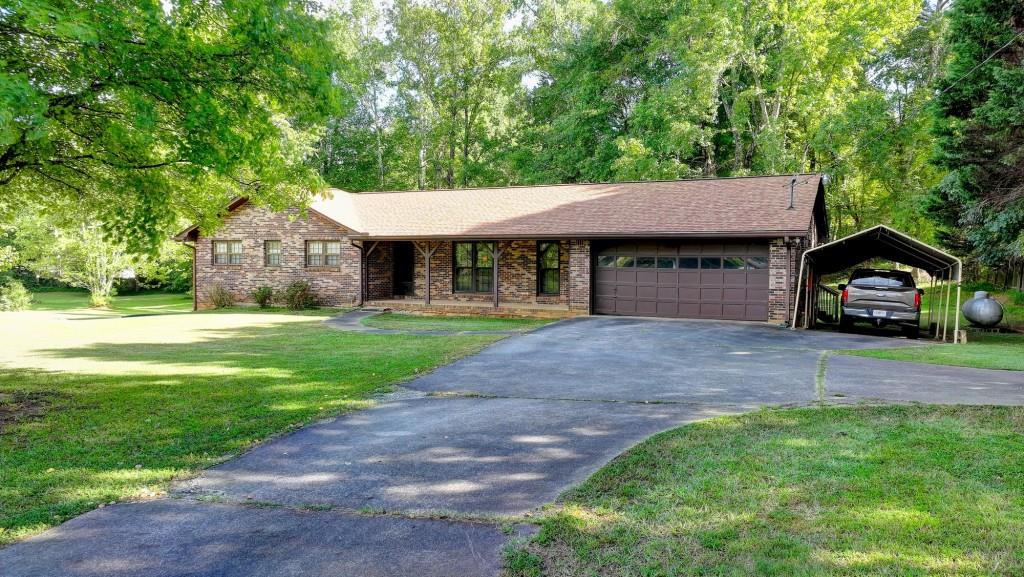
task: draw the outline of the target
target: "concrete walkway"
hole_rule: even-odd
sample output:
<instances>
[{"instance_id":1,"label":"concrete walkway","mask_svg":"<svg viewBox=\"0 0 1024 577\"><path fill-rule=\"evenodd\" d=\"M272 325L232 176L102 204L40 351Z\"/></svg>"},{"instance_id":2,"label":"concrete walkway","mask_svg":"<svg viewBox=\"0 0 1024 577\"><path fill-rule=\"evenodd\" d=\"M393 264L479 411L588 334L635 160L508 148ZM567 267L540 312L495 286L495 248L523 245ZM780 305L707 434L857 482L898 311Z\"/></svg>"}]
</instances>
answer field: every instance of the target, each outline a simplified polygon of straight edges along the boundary
<instances>
[{"instance_id":1,"label":"concrete walkway","mask_svg":"<svg viewBox=\"0 0 1024 577\"><path fill-rule=\"evenodd\" d=\"M136 504L121 504L88 513L36 537L0 550L0 574L7 576L219 576L226 575L495 576L500 569L502 548L509 538L530 534L529 515L626 449L654 433L705 418L748 411L758 407L867 399L1024 405L1024 372L986 371L823 355L829 349L916 345L903 339L795 331L747 323L593 317L559 322L505 341L408 383L405 393L372 409L316 424L257 448L175 487L171 498ZM815 376L827 361L824 380ZM510 535L501 522L514 521Z\"/></svg>"},{"instance_id":2,"label":"concrete walkway","mask_svg":"<svg viewBox=\"0 0 1024 577\"><path fill-rule=\"evenodd\" d=\"M362 309L358 309L328 318L323 322L329 327L337 330L381 334L405 334L442 336L447 335L507 335L523 333L523 330L462 330L458 331L440 330L407 330L383 329L362 324L364 319L382 314L385 311Z\"/></svg>"}]
</instances>

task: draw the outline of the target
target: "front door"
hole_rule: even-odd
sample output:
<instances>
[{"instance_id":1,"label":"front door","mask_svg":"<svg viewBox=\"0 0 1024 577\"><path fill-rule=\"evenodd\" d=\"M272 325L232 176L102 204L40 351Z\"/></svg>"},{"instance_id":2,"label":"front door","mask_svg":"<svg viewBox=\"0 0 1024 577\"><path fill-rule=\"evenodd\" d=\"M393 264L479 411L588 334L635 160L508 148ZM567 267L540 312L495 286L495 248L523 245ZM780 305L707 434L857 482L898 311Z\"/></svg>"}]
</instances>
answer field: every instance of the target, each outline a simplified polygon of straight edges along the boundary
<instances>
[{"instance_id":1,"label":"front door","mask_svg":"<svg viewBox=\"0 0 1024 577\"><path fill-rule=\"evenodd\" d=\"M414 282L415 250L411 242L397 242L394 244L393 271L393 294L396 296L410 296L414 294Z\"/></svg>"}]
</instances>

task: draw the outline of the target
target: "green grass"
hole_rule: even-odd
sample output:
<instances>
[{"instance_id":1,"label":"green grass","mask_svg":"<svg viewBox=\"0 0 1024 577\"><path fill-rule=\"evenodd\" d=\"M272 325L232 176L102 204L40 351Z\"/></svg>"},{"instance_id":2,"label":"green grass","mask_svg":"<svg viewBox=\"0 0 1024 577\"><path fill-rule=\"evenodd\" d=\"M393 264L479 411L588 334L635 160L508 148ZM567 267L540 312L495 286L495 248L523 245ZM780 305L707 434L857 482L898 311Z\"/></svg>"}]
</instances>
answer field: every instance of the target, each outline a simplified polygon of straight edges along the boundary
<instances>
[{"instance_id":1,"label":"green grass","mask_svg":"<svg viewBox=\"0 0 1024 577\"><path fill-rule=\"evenodd\" d=\"M545 515L539 536L523 553L507 552L508 575L711 576L1022 575L1024 566L1024 408L893 406L773 410L697 423L653 437L607 465Z\"/></svg>"},{"instance_id":2,"label":"green grass","mask_svg":"<svg viewBox=\"0 0 1024 577\"><path fill-rule=\"evenodd\" d=\"M1012 292L995 291L989 293L1003 305L1004 313L1003 325L1024 330L1024 303L1020 304L1015 303ZM936 307L940 304L940 297L938 288L934 293L929 293L929 287L925 287L927 292L922 296L921 328L927 328L928 322L928 314L933 300ZM952 331L956 320L952 315L956 302L955 288L950 293L950 316L948 320L949 331ZM961 305L973 296L973 291L964 289L961 294ZM961 328L966 328L970 326L970 322L963 316L962 312L957 312ZM941 320L942 311L937 308L933 314L932 323L938 322L941 326Z\"/></svg>"},{"instance_id":3,"label":"green grass","mask_svg":"<svg viewBox=\"0 0 1024 577\"><path fill-rule=\"evenodd\" d=\"M894 349L873 349L840 351L844 354L882 359L989 369L1024 370L1024 334L1002 334L970 332L966 344L934 344L917 347Z\"/></svg>"},{"instance_id":4,"label":"green grass","mask_svg":"<svg viewBox=\"0 0 1024 577\"><path fill-rule=\"evenodd\" d=\"M363 319L363 324L376 328L396 330L431 330L454 331L498 330L527 330L551 323L552 319L518 318L507 318L472 316L429 316L395 313L385 313Z\"/></svg>"},{"instance_id":5,"label":"green grass","mask_svg":"<svg viewBox=\"0 0 1024 577\"><path fill-rule=\"evenodd\" d=\"M321 319L289 314L263 314L256 310L129 317L80 315L64 296L41 300L39 306L66 309L0 313L0 440L0 544L27 536L105 503L163 493L173 478L190 475L273 436L322 417L369 406L369 394L477 350L500 336L421 336L348 333L323 327ZM163 299L170 306L176 297L146 294L133 301L121 296L114 310L150 309Z\"/></svg>"},{"instance_id":6,"label":"green grass","mask_svg":"<svg viewBox=\"0 0 1024 577\"><path fill-rule=\"evenodd\" d=\"M89 293L84 291L46 291L32 293L33 302L30 310L64 312L74 312L81 315L97 316L106 315L166 314L188 312L192 310L192 298L188 295L176 293L146 293L134 295L116 296L112 298L110 307L101 309L89 308Z\"/></svg>"}]
</instances>

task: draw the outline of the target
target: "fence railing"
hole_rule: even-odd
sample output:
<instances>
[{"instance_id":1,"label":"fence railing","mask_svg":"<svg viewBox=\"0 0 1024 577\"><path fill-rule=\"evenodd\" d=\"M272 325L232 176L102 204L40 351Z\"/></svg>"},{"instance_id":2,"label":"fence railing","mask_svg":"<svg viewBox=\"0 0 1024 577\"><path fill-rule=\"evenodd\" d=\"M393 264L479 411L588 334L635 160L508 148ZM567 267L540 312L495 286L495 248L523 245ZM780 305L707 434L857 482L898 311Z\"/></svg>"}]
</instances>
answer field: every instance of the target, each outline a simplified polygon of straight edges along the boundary
<instances>
[{"instance_id":1,"label":"fence railing","mask_svg":"<svg viewBox=\"0 0 1024 577\"><path fill-rule=\"evenodd\" d=\"M816 286L815 294L816 314L817 320L824 322L833 323L838 322L840 315L840 295L839 291L820 284Z\"/></svg>"}]
</instances>

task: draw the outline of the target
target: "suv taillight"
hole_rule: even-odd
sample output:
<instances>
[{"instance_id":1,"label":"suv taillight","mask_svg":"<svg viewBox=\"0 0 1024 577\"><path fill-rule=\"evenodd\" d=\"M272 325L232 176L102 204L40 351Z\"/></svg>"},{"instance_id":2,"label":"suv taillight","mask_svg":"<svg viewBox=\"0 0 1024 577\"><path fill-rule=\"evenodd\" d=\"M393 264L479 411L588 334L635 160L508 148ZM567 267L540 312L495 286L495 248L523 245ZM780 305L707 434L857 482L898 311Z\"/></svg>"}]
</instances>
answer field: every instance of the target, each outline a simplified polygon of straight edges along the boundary
<instances>
[{"instance_id":1,"label":"suv taillight","mask_svg":"<svg viewBox=\"0 0 1024 577\"><path fill-rule=\"evenodd\" d=\"M922 297L920 293L921 292L915 292L915 296L914 303L916 309L920 309L921 307L922 301Z\"/></svg>"},{"instance_id":2,"label":"suv taillight","mask_svg":"<svg viewBox=\"0 0 1024 577\"><path fill-rule=\"evenodd\" d=\"M842 304L846 304L848 300L848 290L844 289L841 294L841 300Z\"/></svg>"}]
</instances>

